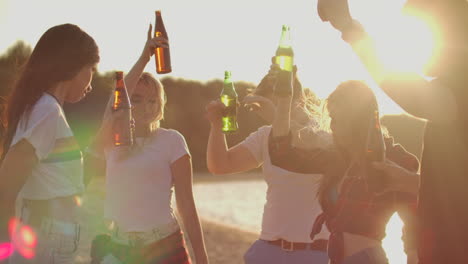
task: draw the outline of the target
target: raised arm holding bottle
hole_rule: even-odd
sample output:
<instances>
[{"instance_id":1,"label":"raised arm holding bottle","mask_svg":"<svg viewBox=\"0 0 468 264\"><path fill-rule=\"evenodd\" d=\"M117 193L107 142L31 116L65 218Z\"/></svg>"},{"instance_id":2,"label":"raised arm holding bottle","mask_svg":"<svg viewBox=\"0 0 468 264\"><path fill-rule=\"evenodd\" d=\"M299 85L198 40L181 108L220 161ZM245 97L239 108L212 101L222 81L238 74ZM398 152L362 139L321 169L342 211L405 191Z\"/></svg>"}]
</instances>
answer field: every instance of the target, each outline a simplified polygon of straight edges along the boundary
<instances>
[{"instance_id":1,"label":"raised arm holding bottle","mask_svg":"<svg viewBox=\"0 0 468 264\"><path fill-rule=\"evenodd\" d=\"M468 65L468 51L465 46L468 41L468 3L464 0L438 1L426 1L408 0L404 7L431 26L437 38L431 60L424 70L426 75L435 79L429 81L416 73L394 73L385 68L376 55L373 40L365 31L364 27L352 18L349 11L347 0L318 0L318 12L323 21L329 21L337 29L342 32L343 39L348 42L382 89L409 114L428 120L424 136L424 149L422 157L420 184L414 182L415 177L399 177L398 174L409 174L390 164L379 164L378 167L403 180L406 178L409 182L403 186L413 186L414 191L419 191L419 202L418 206L421 228L419 255L420 264L459 263L468 263L466 248L468 241L468 193L465 188L468 184L468 119L466 113L468 106L468 78L466 72Z\"/></svg>"},{"instance_id":2,"label":"raised arm holding bottle","mask_svg":"<svg viewBox=\"0 0 468 264\"><path fill-rule=\"evenodd\" d=\"M133 144L123 147L112 144L112 131L115 121L126 113L119 110L113 113L109 110L94 144L89 152L89 172L92 173L98 162L106 168L106 198L104 206L105 218L113 223L110 235L98 235L93 241L91 251L92 263L102 263L187 264L191 263L181 226L175 216L171 203L172 193L175 193L178 211L192 246L196 263L208 264L208 260L201 227L192 192L192 169L190 152L182 135L176 130L161 128L159 123L164 117L165 96L163 84L150 74L143 71L154 52L155 48L167 47L167 39L161 37L151 38L151 25L142 54L125 78L125 82L131 101L135 138ZM101 151L91 151L101 146ZM111 98L110 102L119 101L115 98Z\"/></svg>"}]
</instances>

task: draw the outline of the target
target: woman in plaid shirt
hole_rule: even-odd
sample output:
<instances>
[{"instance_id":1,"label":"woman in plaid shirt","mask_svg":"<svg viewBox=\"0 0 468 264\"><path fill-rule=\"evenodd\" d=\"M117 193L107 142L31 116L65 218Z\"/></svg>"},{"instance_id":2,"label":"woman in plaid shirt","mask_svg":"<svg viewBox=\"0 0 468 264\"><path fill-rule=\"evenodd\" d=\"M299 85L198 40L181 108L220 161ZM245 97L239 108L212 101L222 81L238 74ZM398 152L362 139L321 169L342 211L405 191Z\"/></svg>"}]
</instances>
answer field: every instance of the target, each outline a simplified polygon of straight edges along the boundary
<instances>
[{"instance_id":1,"label":"woman in plaid shirt","mask_svg":"<svg viewBox=\"0 0 468 264\"><path fill-rule=\"evenodd\" d=\"M416 206L416 196L408 190L398 185L398 175L385 174L375 169L365 157L366 149L367 133L372 116L378 108L375 96L367 85L359 81L348 81L339 85L335 91L328 97L326 106L331 120L330 126L334 141L334 149L303 149L291 146L289 132L290 96L279 97L277 111L269 144L269 149L272 163L287 170L304 173L321 171L325 174L319 190L319 199L324 213L316 219L312 233L312 238L325 222L331 233L329 240L328 251L332 264L377 263L389 263L380 242L385 236L385 226L392 214L397 211L405 222L404 240L409 263L415 262L415 246L413 242L415 227L414 210ZM419 167L419 161L399 145L394 145L392 138L385 138L387 162L415 173ZM383 189L376 188L383 185Z\"/></svg>"}]
</instances>

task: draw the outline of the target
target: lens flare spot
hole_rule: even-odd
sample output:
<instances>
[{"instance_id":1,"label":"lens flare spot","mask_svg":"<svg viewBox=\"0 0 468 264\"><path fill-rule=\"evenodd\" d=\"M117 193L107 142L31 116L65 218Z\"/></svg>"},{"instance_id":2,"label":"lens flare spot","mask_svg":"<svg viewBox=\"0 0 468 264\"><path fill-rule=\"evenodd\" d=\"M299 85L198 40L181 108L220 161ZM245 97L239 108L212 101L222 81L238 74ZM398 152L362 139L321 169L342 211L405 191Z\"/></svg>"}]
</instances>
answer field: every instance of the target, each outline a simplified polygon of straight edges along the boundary
<instances>
[{"instance_id":1,"label":"lens flare spot","mask_svg":"<svg viewBox=\"0 0 468 264\"><path fill-rule=\"evenodd\" d=\"M0 261L3 260L8 259L13 253L14 249L12 244L10 243L3 243L1 244L0 245Z\"/></svg>"},{"instance_id":2,"label":"lens flare spot","mask_svg":"<svg viewBox=\"0 0 468 264\"><path fill-rule=\"evenodd\" d=\"M33 248L36 246L37 242L37 238L35 233L30 226L23 226L20 231L21 241L22 245L28 247Z\"/></svg>"},{"instance_id":3,"label":"lens flare spot","mask_svg":"<svg viewBox=\"0 0 468 264\"><path fill-rule=\"evenodd\" d=\"M78 207L81 207L83 202L81 197L79 196L74 196L74 198L75 202Z\"/></svg>"},{"instance_id":4,"label":"lens flare spot","mask_svg":"<svg viewBox=\"0 0 468 264\"><path fill-rule=\"evenodd\" d=\"M13 238L17 230L20 225L20 221L18 219L14 218L13 218L9 221L8 226L8 227L10 238Z\"/></svg>"},{"instance_id":5,"label":"lens flare spot","mask_svg":"<svg viewBox=\"0 0 468 264\"><path fill-rule=\"evenodd\" d=\"M31 259L35 257L35 250L34 248L20 247L21 248L17 248L18 252L25 258L27 259Z\"/></svg>"}]
</instances>

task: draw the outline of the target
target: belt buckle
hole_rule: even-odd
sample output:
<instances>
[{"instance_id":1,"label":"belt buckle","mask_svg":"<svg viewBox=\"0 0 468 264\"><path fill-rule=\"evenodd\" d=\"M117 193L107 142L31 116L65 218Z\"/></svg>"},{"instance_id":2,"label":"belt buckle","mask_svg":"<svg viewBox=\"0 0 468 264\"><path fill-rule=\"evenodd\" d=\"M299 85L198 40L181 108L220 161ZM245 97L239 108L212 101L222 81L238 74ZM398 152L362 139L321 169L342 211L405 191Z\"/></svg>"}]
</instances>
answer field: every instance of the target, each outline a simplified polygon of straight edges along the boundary
<instances>
[{"instance_id":1,"label":"belt buckle","mask_svg":"<svg viewBox=\"0 0 468 264\"><path fill-rule=\"evenodd\" d=\"M282 239L281 242L281 249L284 251L290 252L294 251L294 244L295 243L286 241ZM284 246L287 245L288 245L289 242L289 246L289 247Z\"/></svg>"}]
</instances>

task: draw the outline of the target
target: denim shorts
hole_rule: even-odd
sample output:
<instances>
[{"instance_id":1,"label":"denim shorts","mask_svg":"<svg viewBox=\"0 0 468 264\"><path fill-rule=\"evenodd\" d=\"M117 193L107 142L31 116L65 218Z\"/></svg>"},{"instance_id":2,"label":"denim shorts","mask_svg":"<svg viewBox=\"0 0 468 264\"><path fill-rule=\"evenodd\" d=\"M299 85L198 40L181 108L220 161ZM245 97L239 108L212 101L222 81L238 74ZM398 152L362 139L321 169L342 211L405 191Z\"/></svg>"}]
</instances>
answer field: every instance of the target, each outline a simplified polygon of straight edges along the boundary
<instances>
[{"instance_id":1,"label":"denim shorts","mask_svg":"<svg viewBox=\"0 0 468 264\"><path fill-rule=\"evenodd\" d=\"M37 243L34 252L33 258L29 259L25 258L17 249L9 260L9 264L41 264L45 263L62 264L70 264L74 263L74 256L79 244L80 231L80 227L78 224L74 223L65 222L50 218L44 218L41 223L39 230L35 230L37 237ZM29 214L27 204L23 204L20 217L22 225L28 225L28 220Z\"/></svg>"},{"instance_id":2,"label":"denim shorts","mask_svg":"<svg viewBox=\"0 0 468 264\"><path fill-rule=\"evenodd\" d=\"M389 264L386 254L384 250L381 246L377 246L379 247L374 247L365 249L345 258L342 264Z\"/></svg>"}]
</instances>

